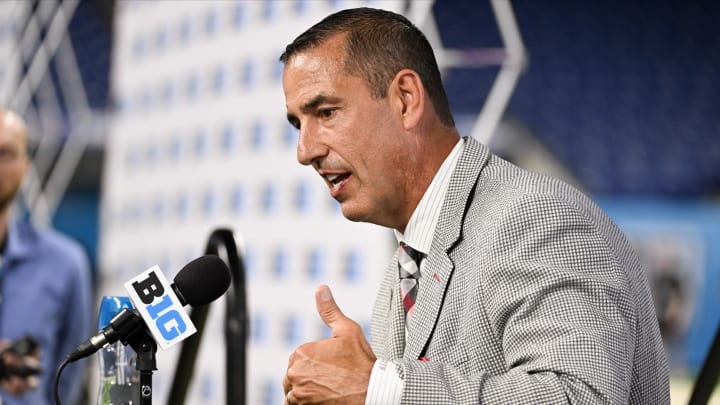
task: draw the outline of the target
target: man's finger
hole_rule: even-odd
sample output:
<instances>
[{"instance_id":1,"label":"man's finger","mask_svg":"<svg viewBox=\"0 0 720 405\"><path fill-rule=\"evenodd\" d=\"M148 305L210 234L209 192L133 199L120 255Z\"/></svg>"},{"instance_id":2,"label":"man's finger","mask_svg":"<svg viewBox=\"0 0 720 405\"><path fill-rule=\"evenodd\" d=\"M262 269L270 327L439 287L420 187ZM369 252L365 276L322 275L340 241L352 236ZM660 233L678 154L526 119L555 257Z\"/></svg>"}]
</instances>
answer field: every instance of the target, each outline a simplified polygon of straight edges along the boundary
<instances>
[{"instance_id":1,"label":"man's finger","mask_svg":"<svg viewBox=\"0 0 720 405\"><path fill-rule=\"evenodd\" d=\"M35 389L37 388L39 384L39 380L37 376L29 376L31 377L27 377L27 388L30 389Z\"/></svg>"},{"instance_id":2,"label":"man's finger","mask_svg":"<svg viewBox=\"0 0 720 405\"><path fill-rule=\"evenodd\" d=\"M292 388L292 386L289 381L287 374L286 374L283 379L283 383L282 381L283 386L283 390L286 395Z\"/></svg>"},{"instance_id":3,"label":"man's finger","mask_svg":"<svg viewBox=\"0 0 720 405\"><path fill-rule=\"evenodd\" d=\"M290 402L294 400L292 398L291 400L292 392L293 391L288 391L285 397L285 398L284 404L292 405L291 404L295 402Z\"/></svg>"},{"instance_id":4,"label":"man's finger","mask_svg":"<svg viewBox=\"0 0 720 405\"><path fill-rule=\"evenodd\" d=\"M325 324L330 327L334 337L336 333L341 326L350 320L344 315L337 305L332 295L330 288L325 285L321 285L316 291L315 295L317 311L319 315Z\"/></svg>"}]
</instances>

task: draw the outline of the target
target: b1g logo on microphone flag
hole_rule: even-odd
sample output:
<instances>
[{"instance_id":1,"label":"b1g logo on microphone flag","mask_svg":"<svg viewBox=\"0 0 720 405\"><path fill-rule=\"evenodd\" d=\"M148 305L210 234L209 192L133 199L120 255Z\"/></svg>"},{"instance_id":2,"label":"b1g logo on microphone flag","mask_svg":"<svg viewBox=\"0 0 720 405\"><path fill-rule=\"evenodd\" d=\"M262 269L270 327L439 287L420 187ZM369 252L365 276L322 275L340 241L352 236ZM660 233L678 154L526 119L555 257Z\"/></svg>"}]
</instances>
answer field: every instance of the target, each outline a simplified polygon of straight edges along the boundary
<instances>
[{"instance_id":1,"label":"b1g logo on microphone flag","mask_svg":"<svg viewBox=\"0 0 720 405\"><path fill-rule=\"evenodd\" d=\"M124 285L136 309L141 315L158 345L164 350L194 334L196 330L182 304L174 293L171 285L160 270L159 266L155 265L127 282Z\"/></svg>"}]
</instances>

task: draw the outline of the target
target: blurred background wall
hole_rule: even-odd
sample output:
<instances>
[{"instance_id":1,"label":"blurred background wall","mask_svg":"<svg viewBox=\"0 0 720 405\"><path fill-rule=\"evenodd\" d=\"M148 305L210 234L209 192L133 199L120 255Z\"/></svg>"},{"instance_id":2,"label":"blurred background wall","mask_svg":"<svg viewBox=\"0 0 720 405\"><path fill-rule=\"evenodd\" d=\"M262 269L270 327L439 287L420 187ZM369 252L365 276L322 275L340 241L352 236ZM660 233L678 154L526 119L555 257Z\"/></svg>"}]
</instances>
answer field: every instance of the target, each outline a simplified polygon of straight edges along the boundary
<instances>
[{"instance_id":1,"label":"blurred background wall","mask_svg":"<svg viewBox=\"0 0 720 405\"><path fill-rule=\"evenodd\" d=\"M506 16L486 1L441 0L391 1L336 0L198 1L21 0L0 2L0 102L20 111L31 124L35 176L25 185L25 205L36 221L50 223L83 242L93 260L99 294L125 295L121 283L157 262L170 278L188 261L201 254L209 233L217 227L232 228L243 243L249 284L250 328L248 367L248 404L278 404L282 399L281 379L288 356L297 344L327 334L314 312L312 293L316 284L329 282L344 310L366 326L375 288L394 247L393 236L383 228L347 222L312 171L294 162L296 133L285 121L278 57L287 42L325 15L341 8L364 5L404 12L427 33L437 50L452 108L462 133L482 138L499 154L525 167L562 177L588 192L630 236L651 277L657 308L673 370L673 397L683 403L720 322L720 115L716 111L720 102L720 5L710 0L621 1L515 0L510 3L519 36L508 38ZM223 390L221 305L214 306L188 403L224 403ZM500 75L506 79L506 105L500 96L498 120L479 121ZM160 367L154 378L160 402L171 377L175 351L159 352Z\"/></svg>"}]
</instances>

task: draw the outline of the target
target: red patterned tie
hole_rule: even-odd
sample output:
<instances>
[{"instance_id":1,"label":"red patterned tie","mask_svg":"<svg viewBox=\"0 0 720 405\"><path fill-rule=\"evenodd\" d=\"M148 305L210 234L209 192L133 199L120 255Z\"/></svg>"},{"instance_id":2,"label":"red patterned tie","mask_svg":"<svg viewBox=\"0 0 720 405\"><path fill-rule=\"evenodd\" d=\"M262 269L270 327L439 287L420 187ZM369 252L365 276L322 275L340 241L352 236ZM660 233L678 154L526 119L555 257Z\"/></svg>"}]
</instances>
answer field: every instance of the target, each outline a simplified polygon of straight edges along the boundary
<instances>
[{"instance_id":1,"label":"red patterned tie","mask_svg":"<svg viewBox=\"0 0 720 405\"><path fill-rule=\"evenodd\" d=\"M417 280L419 276L419 266L422 254L401 241L399 248L398 258L400 282L400 291L406 318L412 317L418 288Z\"/></svg>"}]
</instances>

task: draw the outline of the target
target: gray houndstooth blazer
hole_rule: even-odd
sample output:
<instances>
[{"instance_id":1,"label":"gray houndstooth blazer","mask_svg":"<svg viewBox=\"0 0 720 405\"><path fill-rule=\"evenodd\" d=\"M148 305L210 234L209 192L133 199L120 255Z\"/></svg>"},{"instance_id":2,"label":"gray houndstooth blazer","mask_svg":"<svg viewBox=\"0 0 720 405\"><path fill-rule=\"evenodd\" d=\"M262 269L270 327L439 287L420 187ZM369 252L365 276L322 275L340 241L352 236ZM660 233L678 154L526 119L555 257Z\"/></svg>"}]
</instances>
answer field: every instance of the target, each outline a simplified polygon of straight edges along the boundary
<instances>
[{"instance_id":1,"label":"gray houndstooth blazer","mask_svg":"<svg viewBox=\"0 0 720 405\"><path fill-rule=\"evenodd\" d=\"M377 357L400 362L405 383L402 404L548 404L573 403L594 404L669 404L668 366L646 275L622 232L588 197L561 181L523 170L496 156L476 140L467 137L465 149L452 176L430 252L426 258L409 335L405 344L403 314L398 291L397 257L392 260L377 297L371 323L371 344Z\"/></svg>"}]
</instances>

